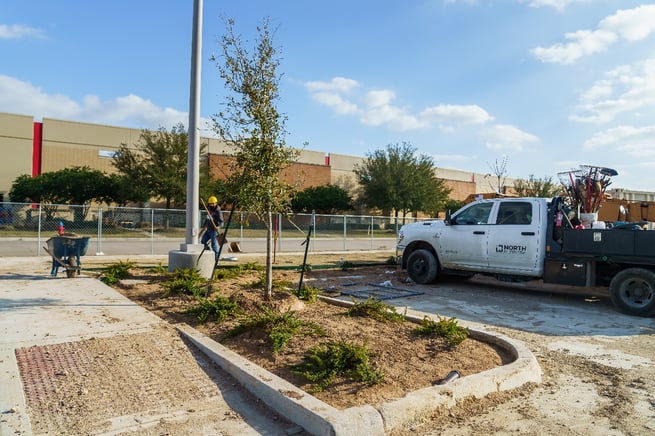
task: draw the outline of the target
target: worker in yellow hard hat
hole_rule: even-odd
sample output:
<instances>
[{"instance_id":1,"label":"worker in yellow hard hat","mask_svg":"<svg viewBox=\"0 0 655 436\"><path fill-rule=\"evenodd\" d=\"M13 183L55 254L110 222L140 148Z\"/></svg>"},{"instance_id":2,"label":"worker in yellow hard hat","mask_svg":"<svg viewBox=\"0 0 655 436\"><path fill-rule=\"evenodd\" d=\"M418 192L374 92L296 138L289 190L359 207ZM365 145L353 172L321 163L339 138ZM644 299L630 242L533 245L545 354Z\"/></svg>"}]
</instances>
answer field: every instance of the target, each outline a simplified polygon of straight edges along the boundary
<instances>
[{"instance_id":1,"label":"worker in yellow hard hat","mask_svg":"<svg viewBox=\"0 0 655 436\"><path fill-rule=\"evenodd\" d=\"M200 231L201 238L200 242L206 247L207 243L211 241L211 247L215 254L215 260L218 261L219 246L218 242L219 230L223 223L222 213L215 196L211 196L208 198L206 210L207 214L203 226Z\"/></svg>"}]
</instances>

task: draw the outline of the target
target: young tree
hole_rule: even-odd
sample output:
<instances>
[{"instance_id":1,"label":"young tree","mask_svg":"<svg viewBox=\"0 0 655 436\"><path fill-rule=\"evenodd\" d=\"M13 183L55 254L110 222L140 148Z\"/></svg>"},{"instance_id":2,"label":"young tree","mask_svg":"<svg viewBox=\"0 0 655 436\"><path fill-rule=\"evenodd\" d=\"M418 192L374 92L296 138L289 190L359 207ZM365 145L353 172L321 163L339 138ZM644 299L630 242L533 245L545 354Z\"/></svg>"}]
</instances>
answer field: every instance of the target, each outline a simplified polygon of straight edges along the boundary
<instances>
[{"instance_id":1,"label":"young tree","mask_svg":"<svg viewBox=\"0 0 655 436\"><path fill-rule=\"evenodd\" d=\"M415 147L408 143L389 145L385 150L377 150L369 154L366 160L361 164L355 166L354 171L357 175L363 191L364 200L369 207L375 207L380 209L386 214L394 212L397 219L401 212L404 218L409 212L431 212L437 210L445 202L450 191L445 185L444 181L436 177L434 164L431 158L426 155L415 156Z\"/></svg>"},{"instance_id":2,"label":"young tree","mask_svg":"<svg viewBox=\"0 0 655 436\"><path fill-rule=\"evenodd\" d=\"M252 54L247 50L239 36L235 34L233 19L225 19L226 31L221 40L222 58L212 56L228 91L224 109L212 117L215 130L220 137L235 149L235 159L227 180L232 195L229 201L247 208L260 217L267 228L265 294L266 299L272 298L272 279L273 213L289 212L291 197L295 188L280 179L280 173L297 159L298 152L285 144L285 131L286 116L278 111L276 104L279 99L279 85L281 76L277 72L280 62L272 40L269 19L267 18L257 27L258 37Z\"/></svg>"},{"instance_id":3,"label":"young tree","mask_svg":"<svg viewBox=\"0 0 655 436\"><path fill-rule=\"evenodd\" d=\"M333 214L341 211L352 210L352 198L345 189L332 185L309 187L299 192L293 197L291 205L293 211L298 212L308 212L315 211L321 214Z\"/></svg>"},{"instance_id":4,"label":"young tree","mask_svg":"<svg viewBox=\"0 0 655 436\"><path fill-rule=\"evenodd\" d=\"M547 198L554 197L561 190L561 186L553 182L552 177L545 176L544 178L538 179L531 174L527 180L521 179L517 179L514 183L514 189L519 197L543 197Z\"/></svg>"},{"instance_id":5,"label":"young tree","mask_svg":"<svg viewBox=\"0 0 655 436\"><path fill-rule=\"evenodd\" d=\"M500 163L497 158L493 164L489 164L489 167L492 171L496 179L496 188L494 188L493 183L489 182L490 187L495 190L498 194L505 194L505 185L507 174L507 168L508 156L504 156Z\"/></svg>"},{"instance_id":6,"label":"young tree","mask_svg":"<svg viewBox=\"0 0 655 436\"><path fill-rule=\"evenodd\" d=\"M167 210L174 204L183 206L186 202L186 186L188 137L186 129L181 123L172 128L169 132L162 128L155 131L143 130L134 150L123 143L114 157L112 164L118 171L122 175L131 182L134 189L127 192L130 201L143 201L152 198L165 199ZM207 147L206 143L200 145L200 154L204 153Z\"/></svg>"}]
</instances>

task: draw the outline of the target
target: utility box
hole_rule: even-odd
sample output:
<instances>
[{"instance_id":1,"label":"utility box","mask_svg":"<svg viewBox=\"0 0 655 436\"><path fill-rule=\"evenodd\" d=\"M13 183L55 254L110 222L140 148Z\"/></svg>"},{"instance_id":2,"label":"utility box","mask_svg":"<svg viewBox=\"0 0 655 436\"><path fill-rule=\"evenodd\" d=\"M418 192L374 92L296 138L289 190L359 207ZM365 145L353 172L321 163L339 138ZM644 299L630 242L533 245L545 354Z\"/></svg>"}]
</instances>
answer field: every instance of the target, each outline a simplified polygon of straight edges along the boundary
<instances>
[{"instance_id":1,"label":"utility box","mask_svg":"<svg viewBox=\"0 0 655 436\"><path fill-rule=\"evenodd\" d=\"M563 248L561 252L571 254L580 254L598 256L623 255L635 255L635 234L642 231L626 230L611 230L589 229L579 230L563 229Z\"/></svg>"},{"instance_id":2,"label":"utility box","mask_svg":"<svg viewBox=\"0 0 655 436\"><path fill-rule=\"evenodd\" d=\"M586 286L587 282L587 275L588 263L583 261L575 261L547 259L544 264L544 273L543 282L575 286Z\"/></svg>"}]
</instances>

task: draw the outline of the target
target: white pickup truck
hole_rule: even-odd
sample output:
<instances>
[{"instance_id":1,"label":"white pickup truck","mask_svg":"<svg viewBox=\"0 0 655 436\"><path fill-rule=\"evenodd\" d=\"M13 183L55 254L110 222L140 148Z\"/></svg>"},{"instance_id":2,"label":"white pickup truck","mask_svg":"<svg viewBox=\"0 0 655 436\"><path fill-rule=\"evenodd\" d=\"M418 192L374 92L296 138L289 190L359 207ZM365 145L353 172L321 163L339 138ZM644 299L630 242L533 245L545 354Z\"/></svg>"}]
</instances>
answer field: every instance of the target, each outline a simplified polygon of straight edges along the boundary
<instances>
[{"instance_id":1,"label":"white pickup truck","mask_svg":"<svg viewBox=\"0 0 655 436\"><path fill-rule=\"evenodd\" d=\"M651 316L655 314L655 231L634 230L639 226L631 226L627 229L572 229L563 200L558 197L551 200L540 198L500 198L474 201L442 220L422 221L402 226L398 234L397 253L401 266L415 283L424 284L433 282L442 274L465 275L484 274L496 276L500 280L513 281L543 279L543 283L550 283L589 287L607 286L613 303L620 311L639 316Z\"/></svg>"}]
</instances>

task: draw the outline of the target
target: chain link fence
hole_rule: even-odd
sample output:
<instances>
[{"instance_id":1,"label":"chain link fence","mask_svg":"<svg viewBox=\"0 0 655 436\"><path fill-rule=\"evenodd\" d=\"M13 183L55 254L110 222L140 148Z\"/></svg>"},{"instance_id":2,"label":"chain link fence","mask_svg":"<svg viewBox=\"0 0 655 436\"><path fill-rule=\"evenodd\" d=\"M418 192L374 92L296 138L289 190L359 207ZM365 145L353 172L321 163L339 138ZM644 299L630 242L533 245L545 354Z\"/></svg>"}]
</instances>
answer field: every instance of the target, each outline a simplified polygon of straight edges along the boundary
<instances>
[{"instance_id":1,"label":"chain link fence","mask_svg":"<svg viewBox=\"0 0 655 436\"><path fill-rule=\"evenodd\" d=\"M17 203L0 203L0 257L13 256L35 256L46 255L43 247L48 239L57 235L61 231L89 237L88 254L135 255L155 255L166 254L172 250L179 250L186 238L186 210L175 209ZM309 249L317 251L395 250L396 236L401 225L414 219L398 220L394 217L382 216L303 214L279 215L274 216L274 232L275 252L295 252L305 250L301 245L306 238L314 218ZM245 252L266 252L266 226L255 214L235 209L227 234L228 241L237 243ZM205 214L200 212L200 227ZM230 211L223 211L225 221Z\"/></svg>"}]
</instances>

